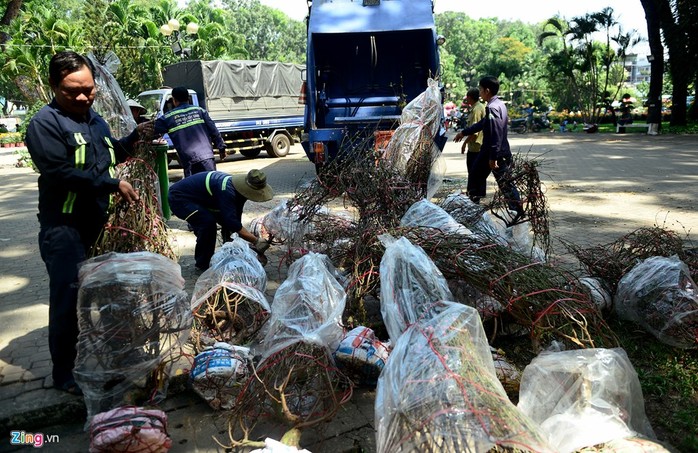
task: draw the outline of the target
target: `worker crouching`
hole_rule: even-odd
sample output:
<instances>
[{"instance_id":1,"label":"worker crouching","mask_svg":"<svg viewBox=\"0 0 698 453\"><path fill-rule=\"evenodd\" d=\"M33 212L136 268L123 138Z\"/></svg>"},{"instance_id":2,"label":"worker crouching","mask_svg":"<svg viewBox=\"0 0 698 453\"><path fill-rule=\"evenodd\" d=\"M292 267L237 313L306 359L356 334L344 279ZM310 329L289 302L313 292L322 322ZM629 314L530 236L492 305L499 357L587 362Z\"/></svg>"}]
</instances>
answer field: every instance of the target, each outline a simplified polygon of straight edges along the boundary
<instances>
[{"instance_id":1,"label":"worker crouching","mask_svg":"<svg viewBox=\"0 0 698 453\"><path fill-rule=\"evenodd\" d=\"M273 189L266 181L266 176L261 170L253 169L245 175L232 175L218 171L202 172L187 177L172 185L169 190L168 200L172 211L176 216L188 222L196 237L195 256L196 269L207 270L215 250L217 233L217 225L221 225L222 231L236 233L242 238L251 243L263 260L265 251L269 248L269 243L264 239L258 237L242 226L242 213L246 201L263 202L273 198Z\"/></svg>"}]
</instances>

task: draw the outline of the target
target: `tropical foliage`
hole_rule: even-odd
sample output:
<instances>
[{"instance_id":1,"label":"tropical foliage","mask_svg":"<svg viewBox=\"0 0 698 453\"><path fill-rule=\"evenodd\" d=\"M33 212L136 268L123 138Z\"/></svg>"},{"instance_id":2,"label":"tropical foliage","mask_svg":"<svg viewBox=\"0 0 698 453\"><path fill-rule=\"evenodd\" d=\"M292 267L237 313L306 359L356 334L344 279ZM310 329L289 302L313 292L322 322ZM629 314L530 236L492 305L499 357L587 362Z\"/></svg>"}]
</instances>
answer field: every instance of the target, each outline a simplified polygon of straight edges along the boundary
<instances>
[{"instance_id":1,"label":"tropical foliage","mask_svg":"<svg viewBox=\"0 0 698 453\"><path fill-rule=\"evenodd\" d=\"M0 96L25 105L47 102L52 95L46 77L49 58L56 52L67 48L82 52L92 52L100 62L110 61L117 80L128 98L162 84L162 68L181 59L257 59L301 63L305 61L306 24L253 0L191 0L185 4L176 0L71 0L0 0L0 62ZM636 41L635 35L622 30L616 22L613 9L606 8L599 12L569 19L555 17L539 25L488 18L475 20L462 13L448 12L436 15L437 29L447 39L441 48L442 66L441 79L447 99L459 103L469 88L477 86L478 79L487 74L498 76L502 83L499 95L514 106L528 104L582 112L585 121L596 121L610 103L624 93L641 94L622 85L627 75L623 67L629 50ZM698 11L691 0L641 0L644 9L651 5L663 33L662 38L670 56L664 94L670 89L675 100L684 99L698 78L698 54L695 27ZM174 18L180 28L169 37L161 35L161 27ZM671 114L685 121L686 111L676 105ZM654 89L656 95L662 88L662 73L656 74L653 65L653 79L660 80ZM199 24L196 33L187 33L186 26L191 23ZM652 53L663 53L662 42L655 48ZM672 65L671 60L685 63Z\"/></svg>"}]
</instances>

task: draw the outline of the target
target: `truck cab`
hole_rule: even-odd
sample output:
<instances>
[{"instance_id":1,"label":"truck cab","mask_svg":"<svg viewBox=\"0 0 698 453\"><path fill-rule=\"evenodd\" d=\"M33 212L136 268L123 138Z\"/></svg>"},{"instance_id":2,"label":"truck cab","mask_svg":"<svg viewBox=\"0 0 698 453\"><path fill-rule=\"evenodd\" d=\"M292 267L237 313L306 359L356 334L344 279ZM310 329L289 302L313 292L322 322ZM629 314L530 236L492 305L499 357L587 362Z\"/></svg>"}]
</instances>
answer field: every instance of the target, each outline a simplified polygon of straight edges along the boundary
<instances>
[{"instance_id":1,"label":"truck cab","mask_svg":"<svg viewBox=\"0 0 698 453\"><path fill-rule=\"evenodd\" d=\"M307 156L319 171L326 162L351 153L352 143L363 143L397 128L402 108L426 89L429 78L435 78L439 75L440 63L432 0L314 0L309 11L307 45L307 71L303 95L306 99L302 145Z\"/></svg>"}]
</instances>

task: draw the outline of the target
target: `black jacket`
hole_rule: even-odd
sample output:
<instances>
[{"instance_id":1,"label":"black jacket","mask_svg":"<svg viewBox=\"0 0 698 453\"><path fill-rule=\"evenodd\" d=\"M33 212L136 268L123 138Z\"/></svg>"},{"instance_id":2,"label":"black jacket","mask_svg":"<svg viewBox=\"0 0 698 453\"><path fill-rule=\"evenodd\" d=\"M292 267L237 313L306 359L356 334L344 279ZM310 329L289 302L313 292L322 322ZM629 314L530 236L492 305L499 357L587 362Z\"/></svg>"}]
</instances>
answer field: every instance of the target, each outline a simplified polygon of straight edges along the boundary
<instances>
[{"instance_id":1,"label":"black jacket","mask_svg":"<svg viewBox=\"0 0 698 453\"><path fill-rule=\"evenodd\" d=\"M125 159L137 137L136 129L126 138L118 141L112 138L108 125L102 117L90 109L86 118L72 117L63 112L55 101L44 107L33 117L27 129L26 140L29 153L40 174L38 179L39 191L39 221L43 227L66 225L77 227L84 225L103 224L106 219L111 193L118 191L119 179L113 178L115 165Z\"/></svg>"}]
</instances>

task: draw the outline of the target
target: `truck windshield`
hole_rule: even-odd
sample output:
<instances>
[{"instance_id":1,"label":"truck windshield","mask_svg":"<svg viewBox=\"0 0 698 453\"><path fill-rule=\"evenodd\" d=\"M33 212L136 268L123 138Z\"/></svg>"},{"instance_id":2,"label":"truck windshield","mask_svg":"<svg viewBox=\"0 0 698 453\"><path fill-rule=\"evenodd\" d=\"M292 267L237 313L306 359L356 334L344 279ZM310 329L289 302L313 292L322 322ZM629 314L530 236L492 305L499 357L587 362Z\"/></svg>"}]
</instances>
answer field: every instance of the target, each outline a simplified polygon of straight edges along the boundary
<instances>
[{"instance_id":1,"label":"truck windshield","mask_svg":"<svg viewBox=\"0 0 698 453\"><path fill-rule=\"evenodd\" d=\"M138 100L141 105L146 108L146 112L144 116L149 117L157 116L157 115L161 108L163 94L144 94L138 96Z\"/></svg>"}]
</instances>

